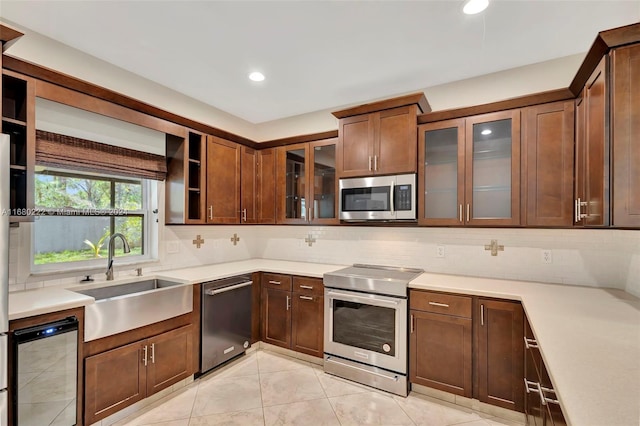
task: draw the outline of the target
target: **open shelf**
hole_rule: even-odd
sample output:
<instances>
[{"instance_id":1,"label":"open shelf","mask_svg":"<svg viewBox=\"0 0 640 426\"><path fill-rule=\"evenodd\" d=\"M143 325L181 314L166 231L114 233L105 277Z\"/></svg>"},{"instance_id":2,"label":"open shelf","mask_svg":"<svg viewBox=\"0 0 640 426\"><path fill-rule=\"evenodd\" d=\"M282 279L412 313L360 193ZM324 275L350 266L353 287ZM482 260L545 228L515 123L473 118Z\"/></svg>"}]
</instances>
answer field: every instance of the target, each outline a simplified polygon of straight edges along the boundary
<instances>
[{"instance_id":1,"label":"open shelf","mask_svg":"<svg viewBox=\"0 0 640 426\"><path fill-rule=\"evenodd\" d=\"M2 114L3 118L13 119L26 125L27 119L27 81L6 75L2 75Z\"/></svg>"}]
</instances>

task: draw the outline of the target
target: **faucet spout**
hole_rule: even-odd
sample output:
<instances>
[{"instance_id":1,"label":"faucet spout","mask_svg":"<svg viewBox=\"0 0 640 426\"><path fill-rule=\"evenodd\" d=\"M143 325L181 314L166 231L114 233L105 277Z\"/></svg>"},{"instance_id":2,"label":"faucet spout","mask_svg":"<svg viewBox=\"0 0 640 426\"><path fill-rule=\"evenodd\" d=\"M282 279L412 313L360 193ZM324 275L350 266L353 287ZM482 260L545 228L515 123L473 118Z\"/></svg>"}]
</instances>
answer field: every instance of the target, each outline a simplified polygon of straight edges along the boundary
<instances>
[{"instance_id":1,"label":"faucet spout","mask_svg":"<svg viewBox=\"0 0 640 426\"><path fill-rule=\"evenodd\" d=\"M114 241L117 237L121 239L123 244L123 249L124 253L130 253L130 247L124 235L120 233L115 233L109 238L108 249L108 267L106 272L107 280L113 280L113 258L115 254L115 245Z\"/></svg>"}]
</instances>

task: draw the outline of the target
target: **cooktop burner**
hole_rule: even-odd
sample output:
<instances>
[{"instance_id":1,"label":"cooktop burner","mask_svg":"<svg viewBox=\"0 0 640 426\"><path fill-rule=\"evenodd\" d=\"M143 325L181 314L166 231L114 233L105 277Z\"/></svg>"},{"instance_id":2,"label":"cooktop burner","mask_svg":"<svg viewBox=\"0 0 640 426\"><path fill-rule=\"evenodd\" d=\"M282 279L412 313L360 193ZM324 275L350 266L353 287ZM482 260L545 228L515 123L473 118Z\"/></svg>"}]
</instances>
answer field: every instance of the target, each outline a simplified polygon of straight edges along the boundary
<instances>
[{"instance_id":1,"label":"cooktop burner","mask_svg":"<svg viewBox=\"0 0 640 426\"><path fill-rule=\"evenodd\" d=\"M372 293L383 294L406 297L408 284L412 280L424 272L422 269L392 267L388 266L369 265L361 264L354 264L353 266L344 268L333 272L324 274L323 279L325 287L342 289L346 289Z\"/></svg>"}]
</instances>

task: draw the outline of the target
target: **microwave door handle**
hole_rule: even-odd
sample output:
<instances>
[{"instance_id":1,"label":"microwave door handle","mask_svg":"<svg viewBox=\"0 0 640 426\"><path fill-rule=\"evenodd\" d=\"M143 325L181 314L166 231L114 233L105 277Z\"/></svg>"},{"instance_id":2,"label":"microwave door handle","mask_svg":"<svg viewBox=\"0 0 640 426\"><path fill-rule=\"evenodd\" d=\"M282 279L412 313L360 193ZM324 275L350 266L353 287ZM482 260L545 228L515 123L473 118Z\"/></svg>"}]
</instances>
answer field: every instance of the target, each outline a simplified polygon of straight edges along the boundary
<instances>
[{"instance_id":1,"label":"microwave door handle","mask_svg":"<svg viewBox=\"0 0 640 426\"><path fill-rule=\"evenodd\" d=\"M391 182L390 193L390 213L393 215L395 215L395 208L394 204L395 192L395 183L393 182Z\"/></svg>"}]
</instances>

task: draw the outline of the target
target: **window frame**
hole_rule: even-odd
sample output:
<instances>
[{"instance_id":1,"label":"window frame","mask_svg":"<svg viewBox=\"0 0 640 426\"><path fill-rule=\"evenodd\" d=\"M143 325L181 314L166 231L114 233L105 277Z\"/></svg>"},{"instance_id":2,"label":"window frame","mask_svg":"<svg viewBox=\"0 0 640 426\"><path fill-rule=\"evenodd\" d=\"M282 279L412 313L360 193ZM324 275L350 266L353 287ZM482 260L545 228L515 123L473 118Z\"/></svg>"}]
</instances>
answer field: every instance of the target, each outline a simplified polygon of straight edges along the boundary
<instances>
[{"instance_id":1,"label":"window frame","mask_svg":"<svg viewBox=\"0 0 640 426\"><path fill-rule=\"evenodd\" d=\"M116 218L137 217L142 217L141 254L122 257L117 263L121 265L142 263L154 260L151 254L158 251L152 249L152 244L155 244L157 239L152 231L152 209L153 201L150 197L158 191L151 187L157 183L151 179L135 178L100 173L84 172L54 168L47 168L47 173L36 171L33 178L40 174L82 179L91 179L111 182L110 207L99 208L95 214L84 212L88 209L70 207L60 208L36 208L36 213L45 213L55 216L109 218L109 234L114 234ZM100 258L76 261L39 264L35 264L36 226L31 226L30 261L30 270L32 274L67 272L74 270L98 270L106 266L107 258ZM125 210L127 214L115 214L115 187L117 183L141 184L141 210ZM108 214L103 210L112 210L113 214ZM36 215L35 220L39 220L39 215Z\"/></svg>"}]
</instances>

